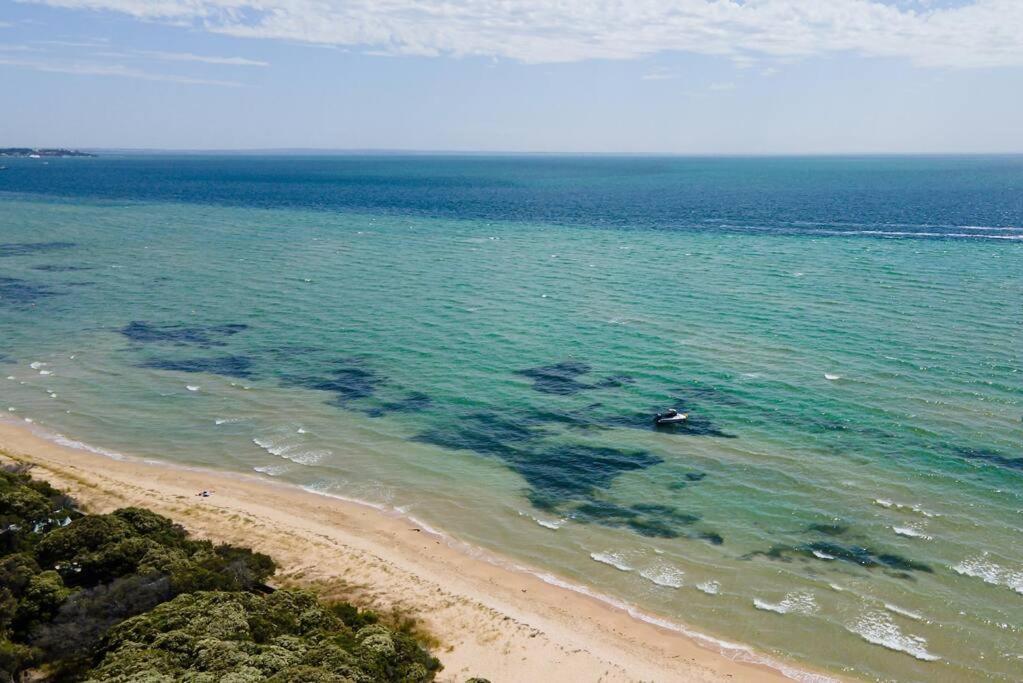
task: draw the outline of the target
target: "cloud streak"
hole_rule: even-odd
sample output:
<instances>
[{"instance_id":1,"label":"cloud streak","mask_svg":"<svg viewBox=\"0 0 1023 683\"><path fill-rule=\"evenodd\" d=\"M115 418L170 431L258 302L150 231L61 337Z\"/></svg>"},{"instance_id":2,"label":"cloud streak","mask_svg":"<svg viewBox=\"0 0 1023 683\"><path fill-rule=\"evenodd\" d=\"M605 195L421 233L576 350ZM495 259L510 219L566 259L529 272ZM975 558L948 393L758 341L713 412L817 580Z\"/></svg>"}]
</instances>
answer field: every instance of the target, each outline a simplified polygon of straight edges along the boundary
<instances>
[{"instance_id":1,"label":"cloud streak","mask_svg":"<svg viewBox=\"0 0 1023 683\"><path fill-rule=\"evenodd\" d=\"M128 78L140 80L195 85L227 87L239 87L243 84L236 82L150 72L117 64L107 64L91 62L56 61L6 58L0 55L0 65L41 72L93 76Z\"/></svg>"},{"instance_id":2,"label":"cloud streak","mask_svg":"<svg viewBox=\"0 0 1023 683\"><path fill-rule=\"evenodd\" d=\"M631 59L664 52L684 52L727 57L744 66L756 61L799 58L840 53L903 59L923 67L1023 67L1023 44L1017 32L1023 24L1023 3L1018 0L975 0L956 6L938 6L925 2L891 4L877 0L620 0L265 0L21 0L65 8L116 11L144 20L184 24L232 36L354 47L395 55L499 57L526 63L570 62L591 59Z\"/></svg>"},{"instance_id":3,"label":"cloud streak","mask_svg":"<svg viewBox=\"0 0 1023 683\"><path fill-rule=\"evenodd\" d=\"M269 67L268 62L239 57L228 57L201 55L184 52L142 51L137 51L135 54L159 60L166 61L193 62L217 65L261 67Z\"/></svg>"}]
</instances>

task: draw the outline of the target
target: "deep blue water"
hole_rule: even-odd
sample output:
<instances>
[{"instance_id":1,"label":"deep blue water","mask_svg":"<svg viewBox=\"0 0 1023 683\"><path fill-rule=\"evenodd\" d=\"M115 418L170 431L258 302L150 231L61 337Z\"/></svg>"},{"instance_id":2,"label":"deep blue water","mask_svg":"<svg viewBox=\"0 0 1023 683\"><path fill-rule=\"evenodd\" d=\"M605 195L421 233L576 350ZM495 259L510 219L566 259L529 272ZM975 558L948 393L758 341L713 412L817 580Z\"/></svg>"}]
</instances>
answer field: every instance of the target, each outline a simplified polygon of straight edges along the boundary
<instances>
[{"instance_id":1,"label":"deep blue water","mask_svg":"<svg viewBox=\"0 0 1023 683\"><path fill-rule=\"evenodd\" d=\"M55 197L210 204L232 206L372 212L400 215L641 229L735 230L795 233L848 232L916 233L920 236L962 234L969 227L1017 228L1023 234L1023 156L735 158L617 157L299 156L258 157L252 156L102 156L96 159L8 160L9 169L0 174L0 192L42 194Z\"/></svg>"}]
</instances>

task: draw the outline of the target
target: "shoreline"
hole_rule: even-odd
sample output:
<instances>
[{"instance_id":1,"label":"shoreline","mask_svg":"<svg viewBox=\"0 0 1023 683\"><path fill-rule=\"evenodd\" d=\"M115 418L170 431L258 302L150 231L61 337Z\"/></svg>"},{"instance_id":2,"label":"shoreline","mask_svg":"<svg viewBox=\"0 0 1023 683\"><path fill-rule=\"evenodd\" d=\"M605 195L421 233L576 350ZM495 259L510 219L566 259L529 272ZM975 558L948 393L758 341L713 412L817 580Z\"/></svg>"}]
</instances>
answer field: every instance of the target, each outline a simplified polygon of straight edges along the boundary
<instances>
[{"instance_id":1,"label":"shoreline","mask_svg":"<svg viewBox=\"0 0 1023 683\"><path fill-rule=\"evenodd\" d=\"M244 544L274 557L280 567L273 583L312 585L327 597L343 597L378 611L396 610L414 617L439 642L432 650L445 666L437 681L460 681L479 675L495 683L525 680L598 681L777 681L788 680L823 681L835 678L761 655L747 646L721 641L592 590L455 539L402 512L251 475L137 458L96 448L33 426L0 421L0 453L34 464L33 474L66 491L92 512L105 512L128 505L147 507L184 525L192 534L221 542ZM195 496L202 489L214 492L209 498Z\"/></svg>"}]
</instances>

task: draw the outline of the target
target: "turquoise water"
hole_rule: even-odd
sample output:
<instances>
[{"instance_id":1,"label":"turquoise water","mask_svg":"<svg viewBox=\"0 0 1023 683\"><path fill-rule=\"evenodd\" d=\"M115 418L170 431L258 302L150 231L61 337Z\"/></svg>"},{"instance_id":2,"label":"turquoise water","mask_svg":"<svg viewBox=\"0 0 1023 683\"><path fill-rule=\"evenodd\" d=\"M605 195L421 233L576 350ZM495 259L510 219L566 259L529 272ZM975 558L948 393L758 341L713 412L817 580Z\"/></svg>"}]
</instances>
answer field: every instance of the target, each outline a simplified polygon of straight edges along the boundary
<instances>
[{"instance_id":1,"label":"turquoise water","mask_svg":"<svg viewBox=\"0 0 1023 683\"><path fill-rule=\"evenodd\" d=\"M1023 226L1023 158L820 159L110 158L12 162L0 175L0 396L8 413L95 448L248 472L405 511L451 535L720 638L752 644L763 652L870 679L1017 680L1023 677ZM672 405L692 414L688 426L673 430L652 430L649 415Z\"/></svg>"}]
</instances>

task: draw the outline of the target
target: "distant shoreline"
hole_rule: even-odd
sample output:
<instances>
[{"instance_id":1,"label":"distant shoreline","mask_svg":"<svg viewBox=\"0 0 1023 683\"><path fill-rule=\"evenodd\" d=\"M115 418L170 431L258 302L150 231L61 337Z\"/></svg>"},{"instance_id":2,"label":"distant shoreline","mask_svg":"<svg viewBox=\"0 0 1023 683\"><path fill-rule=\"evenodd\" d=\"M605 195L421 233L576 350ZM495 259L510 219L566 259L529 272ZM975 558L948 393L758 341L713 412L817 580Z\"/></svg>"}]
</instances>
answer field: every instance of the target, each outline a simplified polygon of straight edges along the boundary
<instances>
[{"instance_id":1,"label":"distant shoreline","mask_svg":"<svg viewBox=\"0 0 1023 683\"><path fill-rule=\"evenodd\" d=\"M77 157L97 157L97 154L76 150L61 148L29 148L11 147L9 148L0 148L0 157L15 158L54 158Z\"/></svg>"},{"instance_id":2,"label":"distant shoreline","mask_svg":"<svg viewBox=\"0 0 1023 683\"><path fill-rule=\"evenodd\" d=\"M418 521L375 510L366 505L244 475L97 453L52 441L24 426L0 421L0 450L36 465L33 474L65 489L94 513L140 504L180 521L196 535L221 541L246 543L281 560L277 580L348 592L354 599L381 607L396 607L415 614L443 644L437 652L445 666L439 681L461 681L469 671L497 683L522 680L607 681L767 681L787 679L780 668L793 678L821 681L832 679L780 663L774 663L743 646L720 644L718 652L711 649L712 638L703 644L679 626L616 605L529 572L438 534ZM213 490L210 498L195 498L195 490Z\"/></svg>"}]
</instances>

